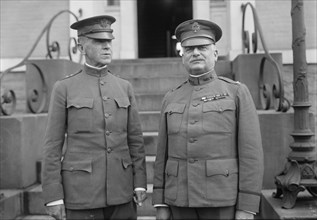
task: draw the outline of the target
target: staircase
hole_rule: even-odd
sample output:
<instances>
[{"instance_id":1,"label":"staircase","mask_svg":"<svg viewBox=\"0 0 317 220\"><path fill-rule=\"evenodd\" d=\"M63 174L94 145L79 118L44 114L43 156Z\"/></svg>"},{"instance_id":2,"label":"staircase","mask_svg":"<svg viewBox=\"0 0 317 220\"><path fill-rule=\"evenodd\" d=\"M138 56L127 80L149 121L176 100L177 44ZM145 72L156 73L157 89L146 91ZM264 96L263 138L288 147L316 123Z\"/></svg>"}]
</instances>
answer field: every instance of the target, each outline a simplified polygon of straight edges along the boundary
<instances>
[{"instance_id":1,"label":"staircase","mask_svg":"<svg viewBox=\"0 0 317 220\"><path fill-rule=\"evenodd\" d=\"M42 190L40 183L40 163L41 157L35 154L41 155L42 147L42 141L44 134L47 114L22 114L18 111L16 115L0 117L1 122L1 165L0 169L1 173L0 190L0 219L35 220L39 219L48 220L53 219L45 214L43 200L41 196ZM115 60L109 67L112 73L130 81L134 89L139 111L143 132L146 155L147 177L148 188L147 193L148 197L143 206L138 208L138 219L150 220L155 218L155 210L152 205L153 178L154 172L154 164L156 152L161 103L163 98L167 91L183 82L187 79L187 75L180 58L161 58L157 59L123 60ZM250 60L250 58L242 59L238 59L232 62L221 59L217 62L216 68L216 72L220 75L235 79L246 83L255 99L254 102L259 104L258 95L258 88L252 85L258 81L256 71L258 68L261 57L259 57L246 65L244 60ZM17 104L17 109L26 109L20 104L25 105L25 101ZM14 139L10 137L10 132L6 133L10 129L16 134ZM249 66L254 66L256 70L253 69ZM22 97L23 101L27 97ZM248 67L243 69L241 66ZM26 129L30 127L34 129Z\"/></svg>"}]
</instances>

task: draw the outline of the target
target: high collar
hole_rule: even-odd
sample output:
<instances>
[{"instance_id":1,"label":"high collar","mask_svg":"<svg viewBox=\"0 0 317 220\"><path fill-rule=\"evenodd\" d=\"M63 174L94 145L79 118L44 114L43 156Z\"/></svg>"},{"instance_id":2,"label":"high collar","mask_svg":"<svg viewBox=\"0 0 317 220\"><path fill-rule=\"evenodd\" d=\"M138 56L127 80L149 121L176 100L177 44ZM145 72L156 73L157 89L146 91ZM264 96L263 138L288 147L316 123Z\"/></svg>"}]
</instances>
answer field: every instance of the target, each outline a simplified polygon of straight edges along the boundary
<instances>
[{"instance_id":1,"label":"high collar","mask_svg":"<svg viewBox=\"0 0 317 220\"><path fill-rule=\"evenodd\" d=\"M107 65L101 68L97 68L90 65L87 65L85 62L84 68L85 72L89 75L95 76L98 77L102 77L107 75L108 74L108 70Z\"/></svg>"},{"instance_id":2,"label":"high collar","mask_svg":"<svg viewBox=\"0 0 317 220\"><path fill-rule=\"evenodd\" d=\"M190 84L195 86L196 85L203 85L217 78L217 75L214 69L213 71L211 71L207 74L197 77L195 77L189 76L188 80L190 83Z\"/></svg>"}]
</instances>

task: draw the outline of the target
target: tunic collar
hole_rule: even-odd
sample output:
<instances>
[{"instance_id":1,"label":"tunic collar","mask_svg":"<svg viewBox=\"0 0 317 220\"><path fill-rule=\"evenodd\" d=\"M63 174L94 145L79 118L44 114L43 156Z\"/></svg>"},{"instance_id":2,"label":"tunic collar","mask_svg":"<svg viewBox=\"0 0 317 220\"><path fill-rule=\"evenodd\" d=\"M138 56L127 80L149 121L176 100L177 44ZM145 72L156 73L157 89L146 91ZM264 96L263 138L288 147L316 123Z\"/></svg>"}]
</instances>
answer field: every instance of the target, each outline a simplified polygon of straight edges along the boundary
<instances>
[{"instance_id":1,"label":"tunic collar","mask_svg":"<svg viewBox=\"0 0 317 220\"><path fill-rule=\"evenodd\" d=\"M216 74L215 70L213 70L211 71L206 74L204 74L198 77L195 77L190 75L188 80L190 83L190 84L195 86L196 85L203 85L217 78L217 74Z\"/></svg>"},{"instance_id":2,"label":"tunic collar","mask_svg":"<svg viewBox=\"0 0 317 220\"><path fill-rule=\"evenodd\" d=\"M97 77L102 77L107 75L108 74L108 70L107 65L104 66L100 68L92 66L86 63L85 62L84 68L85 72L89 75L91 75Z\"/></svg>"}]
</instances>

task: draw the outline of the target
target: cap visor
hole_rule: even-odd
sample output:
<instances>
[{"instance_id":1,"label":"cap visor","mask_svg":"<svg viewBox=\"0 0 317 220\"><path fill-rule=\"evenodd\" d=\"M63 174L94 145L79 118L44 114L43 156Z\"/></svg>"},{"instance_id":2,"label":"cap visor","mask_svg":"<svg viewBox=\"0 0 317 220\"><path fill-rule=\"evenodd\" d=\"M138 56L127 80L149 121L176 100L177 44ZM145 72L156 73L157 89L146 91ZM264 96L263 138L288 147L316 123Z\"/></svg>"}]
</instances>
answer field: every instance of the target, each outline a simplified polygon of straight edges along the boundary
<instances>
[{"instance_id":1,"label":"cap visor","mask_svg":"<svg viewBox=\"0 0 317 220\"><path fill-rule=\"evenodd\" d=\"M106 39L110 40L114 39L114 35L113 37L112 33L106 32L98 32L100 33L95 33L85 34L86 37L94 39Z\"/></svg>"},{"instance_id":2,"label":"cap visor","mask_svg":"<svg viewBox=\"0 0 317 220\"><path fill-rule=\"evenodd\" d=\"M185 40L180 44L183 46L190 46L205 45L212 44L213 42L213 40L209 38L203 37L193 37L195 38L190 38Z\"/></svg>"}]
</instances>

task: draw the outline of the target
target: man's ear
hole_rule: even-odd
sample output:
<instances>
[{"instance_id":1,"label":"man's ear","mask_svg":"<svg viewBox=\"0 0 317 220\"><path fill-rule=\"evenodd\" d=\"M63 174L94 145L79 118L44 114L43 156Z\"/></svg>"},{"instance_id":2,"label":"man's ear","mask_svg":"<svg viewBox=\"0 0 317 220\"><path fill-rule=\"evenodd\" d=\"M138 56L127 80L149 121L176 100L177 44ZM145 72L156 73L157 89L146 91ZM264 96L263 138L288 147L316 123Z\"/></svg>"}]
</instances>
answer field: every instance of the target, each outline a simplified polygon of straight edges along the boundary
<instances>
[{"instance_id":1,"label":"man's ear","mask_svg":"<svg viewBox=\"0 0 317 220\"><path fill-rule=\"evenodd\" d=\"M215 60L216 62L218 59L218 50L215 48L214 52Z\"/></svg>"},{"instance_id":2,"label":"man's ear","mask_svg":"<svg viewBox=\"0 0 317 220\"><path fill-rule=\"evenodd\" d=\"M77 47L82 55L83 53L84 55L84 48L82 44L80 42L79 44L78 42Z\"/></svg>"}]
</instances>

